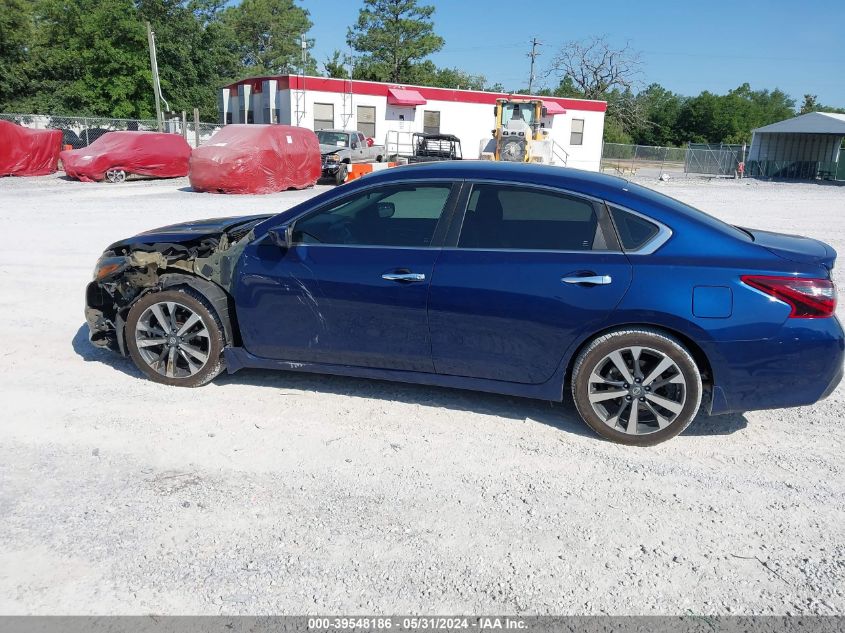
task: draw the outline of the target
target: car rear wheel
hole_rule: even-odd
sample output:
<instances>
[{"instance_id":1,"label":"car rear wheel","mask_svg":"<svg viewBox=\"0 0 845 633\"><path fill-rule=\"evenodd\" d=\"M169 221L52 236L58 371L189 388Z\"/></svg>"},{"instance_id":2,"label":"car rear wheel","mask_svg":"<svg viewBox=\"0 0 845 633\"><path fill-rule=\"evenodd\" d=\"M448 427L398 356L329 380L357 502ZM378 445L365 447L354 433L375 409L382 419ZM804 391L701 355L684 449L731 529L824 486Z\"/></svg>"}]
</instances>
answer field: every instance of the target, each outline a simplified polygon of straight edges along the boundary
<instances>
[{"instance_id":1,"label":"car rear wheel","mask_svg":"<svg viewBox=\"0 0 845 633\"><path fill-rule=\"evenodd\" d=\"M673 337L658 331L643 328L615 331L595 339L579 355L572 371L572 393L578 412L587 424L601 436L622 444L645 446L657 444L678 435L691 423L700 405L702 393L701 376L695 361L683 345Z\"/></svg>"},{"instance_id":2,"label":"car rear wheel","mask_svg":"<svg viewBox=\"0 0 845 633\"><path fill-rule=\"evenodd\" d=\"M127 176L126 172L122 169L111 168L107 170L105 175L108 182L117 184L125 181Z\"/></svg>"},{"instance_id":3,"label":"car rear wheel","mask_svg":"<svg viewBox=\"0 0 845 633\"><path fill-rule=\"evenodd\" d=\"M196 387L208 383L223 370L222 350L224 346L223 329L218 316L202 295L189 288L177 288L145 295L134 304L128 313L125 330L127 346L131 357L137 367L153 381L174 386Z\"/></svg>"}]
</instances>

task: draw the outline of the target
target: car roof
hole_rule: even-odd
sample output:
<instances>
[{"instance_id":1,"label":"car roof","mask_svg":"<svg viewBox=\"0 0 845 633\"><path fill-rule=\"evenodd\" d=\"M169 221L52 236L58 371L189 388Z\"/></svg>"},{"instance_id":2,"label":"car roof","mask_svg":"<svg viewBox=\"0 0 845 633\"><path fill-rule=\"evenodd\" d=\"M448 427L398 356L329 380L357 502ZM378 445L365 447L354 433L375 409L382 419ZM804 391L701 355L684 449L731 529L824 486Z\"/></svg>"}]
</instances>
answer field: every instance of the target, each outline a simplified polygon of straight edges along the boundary
<instances>
[{"instance_id":1,"label":"car roof","mask_svg":"<svg viewBox=\"0 0 845 633\"><path fill-rule=\"evenodd\" d=\"M471 179L487 179L546 185L588 193L612 190L619 191L629 184L627 180L610 175L563 167L522 163L501 162L482 160L455 160L402 165L395 168L374 172L360 179L369 183L399 181L409 179L430 179L443 178L452 180Z\"/></svg>"}]
</instances>

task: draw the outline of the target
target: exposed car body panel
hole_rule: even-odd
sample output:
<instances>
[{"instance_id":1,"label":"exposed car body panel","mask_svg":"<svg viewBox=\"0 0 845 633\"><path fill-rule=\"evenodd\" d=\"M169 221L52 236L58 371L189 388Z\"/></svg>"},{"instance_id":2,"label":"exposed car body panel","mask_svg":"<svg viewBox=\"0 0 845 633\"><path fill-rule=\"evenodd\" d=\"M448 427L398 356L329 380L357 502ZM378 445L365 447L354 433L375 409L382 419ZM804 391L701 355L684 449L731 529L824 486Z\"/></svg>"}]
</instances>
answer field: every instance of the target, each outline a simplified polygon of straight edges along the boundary
<instances>
[{"instance_id":1,"label":"exposed car body panel","mask_svg":"<svg viewBox=\"0 0 845 633\"><path fill-rule=\"evenodd\" d=\"M253 221L266 219L272 216L266 214L205 219L174 224L150 230L139 234L131 238L117 242L108 248L112 250L134 244L177 243L208 238L219 238L221 234L233 228Z\"/></svg>"}]
</instances>

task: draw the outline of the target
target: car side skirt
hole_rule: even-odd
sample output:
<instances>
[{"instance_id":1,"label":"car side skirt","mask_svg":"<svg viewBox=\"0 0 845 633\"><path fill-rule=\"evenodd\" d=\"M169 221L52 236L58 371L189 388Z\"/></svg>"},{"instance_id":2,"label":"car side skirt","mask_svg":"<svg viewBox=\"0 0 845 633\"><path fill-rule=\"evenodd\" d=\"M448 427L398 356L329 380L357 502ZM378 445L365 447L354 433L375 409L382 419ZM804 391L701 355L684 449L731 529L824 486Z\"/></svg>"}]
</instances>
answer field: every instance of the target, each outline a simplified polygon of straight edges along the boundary
<instances>
[{"instance_id":1,"label":"car side skirt","mask_svg":"<svg viewBox=\"0 0 845 633\"><path fill-rule=\"evenodd\" d=\"M416 384L462 389L552 401L561 401L565 364L562 364L549 380L541 384L526 384L430 373L351 366L291 361L264 358L253 355L242 347L225 347L224 354L227 372L231 374L245 368L283 370L374 379Z\"/></svg>"}]
</instances>

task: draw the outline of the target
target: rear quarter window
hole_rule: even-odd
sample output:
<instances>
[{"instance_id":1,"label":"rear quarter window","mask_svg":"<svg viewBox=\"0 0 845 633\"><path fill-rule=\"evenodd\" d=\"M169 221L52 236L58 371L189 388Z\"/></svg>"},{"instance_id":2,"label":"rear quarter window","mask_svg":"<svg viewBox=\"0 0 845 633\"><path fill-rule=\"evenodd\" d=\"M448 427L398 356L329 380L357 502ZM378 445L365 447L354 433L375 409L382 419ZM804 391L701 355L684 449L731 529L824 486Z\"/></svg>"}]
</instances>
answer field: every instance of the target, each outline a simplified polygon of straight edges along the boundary
<instances>
[{"instance_id":1,"label":"rear quarter window","mask_svg":"<svg viewBox=\"0 0 845 633\"><path fill-rule=\"evenodd\" d=\"M609 208L621 242L623 249L627 251L634 251L640 249L653 239L659 232L659 226L639 216L638 216L613 206Z\"/></svg>"}]
</instances>

